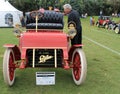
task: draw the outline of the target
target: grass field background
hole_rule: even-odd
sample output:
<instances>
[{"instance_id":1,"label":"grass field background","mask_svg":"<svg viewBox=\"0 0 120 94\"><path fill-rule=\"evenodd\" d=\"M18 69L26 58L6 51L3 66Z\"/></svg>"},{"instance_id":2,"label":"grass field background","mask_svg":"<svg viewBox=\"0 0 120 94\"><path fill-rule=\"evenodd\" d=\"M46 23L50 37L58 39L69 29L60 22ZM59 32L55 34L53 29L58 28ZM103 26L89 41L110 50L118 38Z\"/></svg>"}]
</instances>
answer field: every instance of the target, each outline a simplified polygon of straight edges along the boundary
<instances>
[{"instance_id":1,"label":"grass field background","mask_svg":"<svg viewBox=\"0 0 120 94\"><path fill-rule=\"evenodd\" d=\"M3 48L4 43L9 43L18 44L18 39L14 36L12 32L14 30L11 28L0 28L0 94L120 94L120 47L120 34L116 34L112 31L109 31L105 29L96 27L97 26L90 26L89 23L89 17L86 19L81 19L83 30L83 42L84 46L83 49L85 52L87 60L88 68L87 76L86 80L84 84L80 86L76 86L73 81L72 77L71 70L56 69L33 69L31 68L23 70L17 69L16 72L16 77L15 84L11 87L6 86L3 79L2 68L3 52L4 54L5 48ZM35 72L39 72L37 71L55 71L56 73L56 84L53 86L36 86L35 83L36 79L35 76ZM92 40L98 43L119 53L119 54L117 54L90 41L91 40ZM65 23L67 19L65 17ZM120 19L116 19L114 20L118 20ZM67 30L66 27L65 30Z\"/></svg>"}]
</instances>

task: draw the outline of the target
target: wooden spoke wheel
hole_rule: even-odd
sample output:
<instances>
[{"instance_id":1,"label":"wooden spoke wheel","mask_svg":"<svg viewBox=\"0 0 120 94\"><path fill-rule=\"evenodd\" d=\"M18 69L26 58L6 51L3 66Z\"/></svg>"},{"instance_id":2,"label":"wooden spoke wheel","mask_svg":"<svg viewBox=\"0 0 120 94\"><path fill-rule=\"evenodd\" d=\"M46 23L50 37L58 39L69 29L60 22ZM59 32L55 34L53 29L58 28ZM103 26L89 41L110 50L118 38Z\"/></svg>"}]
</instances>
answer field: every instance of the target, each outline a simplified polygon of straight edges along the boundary
<instances>
[{"instance_id":1,"label":"wooden spoke wheel","mask_svg":"<svg viewBox=\"0 0 120 94\"><path fill-rule=\"evenodd\" d=\"M120 34L120 30L117 26L115 29L115 33Z\"/></svg>"},{"instance_id":2,"label":"wooden spoke wheel","mask_svg":"<svg viewBox=\"0 0 120 94\"><path fill-rule=\"evenodd\" d=\"M108 29L109 27L109 25L107 23L105 26L105 29Z\"/></svg>"},{"instance_id":3,"label":"wooden spoke wheel","mask_svg":"<svg viewBox=\"0 0 120 94\"><path fill-rule=\"evenodd\" d=\"M103 24L104 28L106 24L107 24L104 20Z\"/></svg>"},{"instance_id":4,"label":"wooden spoke wheel","mask_svg":"<svg viewBox=\"0 0 120 94\"><path fill-rule=\"evenodd\" d=\"M99 22L98 23L97 21L96 26L99 27Z\"/></svg>"},{"instance_id":5,"label":"wooden spoke wheel","mask_svg":"<svg viewBox=\"0 0 120 94\"><path fill-rule=\"evenodd\" d=\"M73 79L76 85L80 85L85 81L87 72L87 65L85 55L82 49L78 48L74 51L72 58L72 62L73 66L72 73Z\"/></svg>"},{"instance_id":6,"label":"wooden spoke wheel","mask_svg":"<svg viewBox=\"0 0 120 94\"><path fill-rule=\"evenodd\" d=\"M99 22L96 22L96 27L98 23Z\"/></svg>"},{"instance_id":7,"label":"wooden spoke wheel","mask_svg":"<svg viewBox=\"0 0 120 94\"><path fill-rule=\"evenodd\" d=\"M3 74L4 80L7 85L12 86L14 84L15 76L15 70L16 68L14 63L15 59L14 58L14 54L12 50L13 49L8 49L10 48L6 49L3 60Z\"/></svg>"}]
</instances>

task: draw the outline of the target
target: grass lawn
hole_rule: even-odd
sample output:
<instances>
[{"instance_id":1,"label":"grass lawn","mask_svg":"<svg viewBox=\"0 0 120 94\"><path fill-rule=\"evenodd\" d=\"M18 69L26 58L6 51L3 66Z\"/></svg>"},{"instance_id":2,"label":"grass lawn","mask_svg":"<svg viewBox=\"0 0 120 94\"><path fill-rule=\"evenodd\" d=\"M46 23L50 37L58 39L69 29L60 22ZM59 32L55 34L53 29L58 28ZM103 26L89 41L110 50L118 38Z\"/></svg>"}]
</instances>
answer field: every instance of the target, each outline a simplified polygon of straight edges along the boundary
<instances>
[{"instance_id":1,"label":"grass lawn","mask_svg":"<svg viewBox=\"0 0 120 94\"><path fill-rule=\"evenodd\" d=\"M12 32L13 28L0 28L0 94L120 94L120 46L120 34L116 34L112 31L109 31L102 28L99 28L95 26L90 26L89 23L89 18L85 19L81 19L83 30L83 42L84 46L83 48L85 52L87 60L88 66L87 78L84 84L80 86L76 86L73 81L72 77L71 70L56 69L34 69L30 68L23 70L17 69L16 72L16 77L15 84L11 87L6 86L3 79L2 69L2 65L3 55L5 48L3 48L3 44L8 43L18 44L18 39L14 36ZM39 72L37 71L55 71L56 73L56 84L53 86L36 86L35 83L36 78L35 77L35 72Z\"/></svg>"}]
</instances>

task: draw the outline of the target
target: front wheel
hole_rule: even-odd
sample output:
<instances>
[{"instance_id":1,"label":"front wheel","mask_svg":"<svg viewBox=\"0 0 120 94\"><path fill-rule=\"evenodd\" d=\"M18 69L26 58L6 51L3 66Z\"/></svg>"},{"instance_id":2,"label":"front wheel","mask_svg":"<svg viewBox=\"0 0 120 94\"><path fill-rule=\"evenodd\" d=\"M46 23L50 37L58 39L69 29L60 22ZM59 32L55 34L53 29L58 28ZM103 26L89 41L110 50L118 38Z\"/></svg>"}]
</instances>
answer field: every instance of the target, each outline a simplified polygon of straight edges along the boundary
<instances>
[{"instance_id":1,"label":"front wheel","mask_svg":"<svg viewBox=\"0 0 120 94\"><path fill-rule=\"evenodd\" d=\"M72 76L74 81L76 85L80 85L85 81L87 72L87 64L85 55L82 49L78 48L73 52L72 61L73 67L72 72Z\"/></svg>"},{"instance_id":2,"label":"front wheel","mask_svg":"<svg viewBox=\"0 0 120 94\"><path fill-rule=\"evenodd\" d=\"M99 22L98 23L97 21L96 26L99 27Z\"/></svg>"},{"instance_id":3,"label":"front wheel","mask_svg":"<svg viewBox=\"0 0 120 94\"><path fill-rule=\"evenodd\" d=\"M105 29L105 25L107 24L104 20L103 25Z\"/></svg>"},{"instance_id":4,"label":"front wheel","mask_svg":"<svg viewBox=\"0 0 120 94\"><path fill-rule=\"evenodd\" d=\"M108 29L109 27L109 25L107 23L105 26L105 29Z\"/></svg>"},{"instance_id":5,"label":"front wheel","mask_svg":"<svg viewBox=\"0 0 120 94\"><path fill-rule=\"evenodd\" d=\"M15 76L15 67L14 60L15 62L14 54L12 49L7 48L4 55L3 62L3 74L4 80L7 85L12 86L14 84Z\"/></svg>"},{"instance_id":6,"label":"front wheel","mask_svg":"<svg viewBox=\"0 0 120 94\"><path fill-rule=\"evenodd\" d=\"M116 27L115 29L115 33L120 34L120 30L119 27Z\"/></svg>"}]
</instances>

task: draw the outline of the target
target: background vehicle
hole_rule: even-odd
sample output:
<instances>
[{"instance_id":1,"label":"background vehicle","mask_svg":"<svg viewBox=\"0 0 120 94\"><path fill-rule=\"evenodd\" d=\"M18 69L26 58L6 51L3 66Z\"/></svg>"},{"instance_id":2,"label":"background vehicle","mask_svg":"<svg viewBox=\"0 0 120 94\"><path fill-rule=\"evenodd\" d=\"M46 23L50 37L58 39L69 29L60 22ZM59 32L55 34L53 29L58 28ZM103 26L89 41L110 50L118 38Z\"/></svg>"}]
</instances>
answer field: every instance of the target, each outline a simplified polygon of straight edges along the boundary
<instances>
[{"instance_id":1,"label":"background vehicle","mask_svg":"<svg viewBox=\"0 0 120 94\"><path fill-rule=\"evenodd\" d=\"M96 26L99 27L100 27L100 26L105 28L105 27L109 22L109 20L110 22L112 18L109 16L101 16L103 17L99 17L98 21L96 22Z\"/></svg>"},{"instance_id":2,"label":"background vehicle","mask_svg":"<svg viewBox=\"0 0 120 94\"><path fill-rule=\"evenodd\" d=\"M111 30L116 30L114 29L118 26L117 25L114 21L110 21L106 24L105 28Z\"/></svg>"},{"instance_id":3,"label":"background vehicle","mask_svg":"<svg viewBox=\"0 0 120 94\"><path fill-rule=\"evenodd\" d=\"M114 30L116 32L114 33L120 34L120 24L118 23L113 22L115 21L108 21L110 22L106 24L105 28L109 30Z\"/></svg>"}]
</instances>

